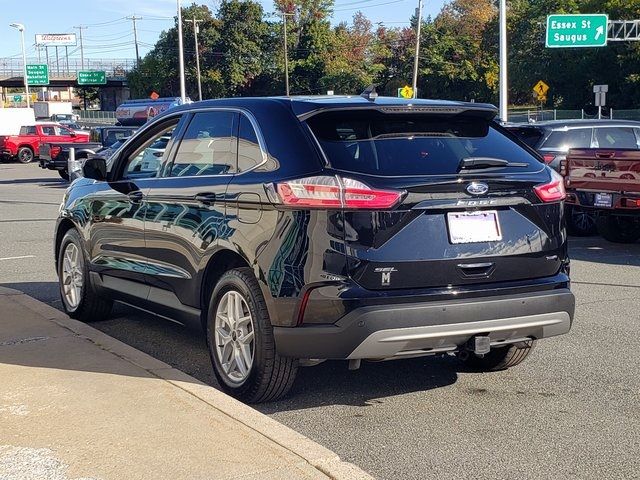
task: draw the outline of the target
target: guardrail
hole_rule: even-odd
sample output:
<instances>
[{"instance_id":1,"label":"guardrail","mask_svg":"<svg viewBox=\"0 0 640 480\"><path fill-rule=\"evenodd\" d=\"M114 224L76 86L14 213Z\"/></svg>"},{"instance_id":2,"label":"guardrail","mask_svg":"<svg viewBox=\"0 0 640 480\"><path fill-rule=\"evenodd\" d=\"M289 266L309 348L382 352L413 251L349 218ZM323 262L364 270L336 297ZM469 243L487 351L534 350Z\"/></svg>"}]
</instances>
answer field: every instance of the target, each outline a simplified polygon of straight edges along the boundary
<instances>
[{"instance_id":1,"label":"guardrail","mask_svg":"<svg viewBox=\"0 0 640 480\"><path fill-rule=\"evenodd\" d=\"M520 109L513 109L509 111L509 121L516 123L531 123L540 121L555 120L584 119L597 119L597 115L589 115L583 110L562 110L558 109L550 110ZM621 110L609 109L609 116L602 118L608 118L622 120L633 120L640 121L640 109L633 109Z\"/></svg>"}]
</instances>

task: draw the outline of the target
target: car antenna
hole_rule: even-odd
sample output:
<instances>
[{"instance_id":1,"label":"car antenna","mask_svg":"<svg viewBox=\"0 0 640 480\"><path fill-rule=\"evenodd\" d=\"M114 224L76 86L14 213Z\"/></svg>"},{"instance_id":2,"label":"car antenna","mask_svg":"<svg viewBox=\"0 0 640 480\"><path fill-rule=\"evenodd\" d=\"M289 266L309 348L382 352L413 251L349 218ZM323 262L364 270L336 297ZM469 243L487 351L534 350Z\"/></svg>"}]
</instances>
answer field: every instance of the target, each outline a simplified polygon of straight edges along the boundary
<instances>
[{"instance_id":1,"label":"car antenna","mask_svg":"<svg viewBox=\"0 0 640 480\"><path fill-rule=\"evenodd\" d=\"M359 95L362 97L368 100L373 101L378 97L378 93L376 91L376 85L373 84L369 86Z\"/></svg>"}]
</instances>

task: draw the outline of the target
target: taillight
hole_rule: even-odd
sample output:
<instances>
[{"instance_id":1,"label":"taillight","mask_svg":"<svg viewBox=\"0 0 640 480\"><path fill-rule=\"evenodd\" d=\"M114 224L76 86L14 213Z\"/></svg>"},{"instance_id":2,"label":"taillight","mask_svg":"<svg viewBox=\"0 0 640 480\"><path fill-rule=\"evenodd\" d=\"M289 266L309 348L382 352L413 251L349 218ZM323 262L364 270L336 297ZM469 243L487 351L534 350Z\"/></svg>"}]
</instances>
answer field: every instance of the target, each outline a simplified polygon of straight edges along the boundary
<instances>
[{"instance_id":1,"label":"taillight","mask_svg":"<svg viewBox=\"0 0 640 480\"><path fill-rule=\"evenodd\" d=\"M277 183L276 188L281 203L285 205L318 208L382 209L393 207L402 199L403 191L373 189L358 180L329 176L316 176Z\"/></svg>"},{"instance_id":2,"label":"taillight","mask_svg":"<svg viewBox=\"0 0 640 480\"><path fill-rule=\"evenodd\" d=\"M52 146L50 149L50 156L53 160L54 159L60 154L61 150L62 150L60 146Z\"/></svg>"},{"instance_id":3,"label":"taillight","mask_svg":"<svg viewBox=\"0 0 640 480\"><path fill-rule=\"evenodd\" d=\"M551 182L544 184L535 186L534 189L538 197L544 202L555 202L563 200L566 198L566 194L563 177L553 170L551 172Z\"/></svg>"},{"instance_id":4,"label":"taillight","mask_svg":"<svg viewBox=\"0 0 640 480\"><path fill-rule=\"evenodd\" d=\"M543 157L544 162L547 164L551 163L556 157L556 155L550 154L544 154Z\"/></svg>"}]
</instances>

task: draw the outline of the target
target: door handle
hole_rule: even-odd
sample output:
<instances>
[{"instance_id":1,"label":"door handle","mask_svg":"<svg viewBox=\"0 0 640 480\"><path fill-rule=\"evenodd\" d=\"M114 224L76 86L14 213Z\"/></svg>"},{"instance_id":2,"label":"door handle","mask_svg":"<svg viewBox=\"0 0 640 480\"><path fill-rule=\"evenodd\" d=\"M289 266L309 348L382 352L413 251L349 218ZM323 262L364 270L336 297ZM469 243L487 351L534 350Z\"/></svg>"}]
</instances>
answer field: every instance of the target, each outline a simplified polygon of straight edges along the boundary
<instances>
[{"instance_id":1,"label":"door handle","mask_svg":"<svg viewBox=\"0 0 640 480\"><path fill-rule=\"evenodd\" d=\"M606 159L612 158L615 156L615 152L596 152L596 156L597 158Z\"/></svg>"},{"instance_id":2,"label":"door handle","mask_svg":"<svg viewBox=\"0 0 640 480\"><path fill-rule=\"evenodd\" d=\"M210 205L215 203L216 198L216 194L211 192L205 192L195 195L195 199L196 201L205 205Z\"/></svg>"},{"instance_id":3,"label":"door handle","mask_svg":"<svg viewBox=\"0 0 640 480\"><path fill-rule=\"evenodd\" d=\"M127 196L131 202L135 203L139 203L141 202L143 198L143 194L140 190L136 190L128 193Z\"/></svg>"}]
</instances>

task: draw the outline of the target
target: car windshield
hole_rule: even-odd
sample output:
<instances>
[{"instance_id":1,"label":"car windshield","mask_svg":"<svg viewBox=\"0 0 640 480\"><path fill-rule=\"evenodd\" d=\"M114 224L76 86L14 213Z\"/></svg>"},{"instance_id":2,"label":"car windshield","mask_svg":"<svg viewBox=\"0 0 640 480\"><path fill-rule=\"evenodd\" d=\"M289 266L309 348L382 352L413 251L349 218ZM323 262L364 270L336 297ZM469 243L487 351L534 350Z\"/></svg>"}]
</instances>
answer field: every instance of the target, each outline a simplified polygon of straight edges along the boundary
<instances>
[{"instance_id":1,"label":"car windshield","mask_svg":"<svg viewBox=\"0 0 640 480\"><path fill-rule=\"evenodd\" d=\"M426 114L386 114L375 111L342 111L319 114L308 120L308 124L318 140L331 165L336 169L374 175L391 176L439 175L457 174L464 158L487 157L523 164L525 168L519 168L518 172L536 171L540 169L540 163L538 159L502 133L492 121L474 116L453 116Z\"/></svg>"}]
</instances>

